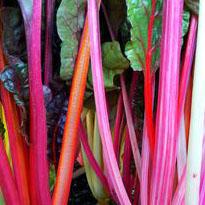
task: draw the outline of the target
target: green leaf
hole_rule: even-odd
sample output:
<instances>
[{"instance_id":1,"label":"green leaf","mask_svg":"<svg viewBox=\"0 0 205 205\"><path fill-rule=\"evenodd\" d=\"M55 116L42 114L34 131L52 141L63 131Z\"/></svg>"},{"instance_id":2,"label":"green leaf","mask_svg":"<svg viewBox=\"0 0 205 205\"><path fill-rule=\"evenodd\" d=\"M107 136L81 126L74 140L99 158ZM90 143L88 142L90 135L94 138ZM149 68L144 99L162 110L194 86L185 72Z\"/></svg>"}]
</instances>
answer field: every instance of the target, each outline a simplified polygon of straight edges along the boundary
<instances>
[{"instance_id":1,"label":"green leaf","mask_svg":"<svg viewBox=\"0 0 205 205\"><path fill-rule=\"evenodd\" d=\"M151 4L151 0L126 0L127 6L127 17L130 22L132 27L131 30L131 41L129 41L126 45L125 49L125 53L130 61L131 63L131 67L135 70L141 71L145 66L145 56L147 45L148 32L148 28L149 18L151 14L152 5ZM155 22L153 30L153 46L152 63L154 68L158 65L159 55L159 41L161 34L161 16L159 15L161 11L162 7L162 0L158 0L157 2L155 16Z\"/></svg>"},{"instance_id":2,"label":"green leaf","mask_svg":"<svg viewBox=\"0 0 205 205\"><path fill-rule=\"evenodd\" d=\"M182 30L182 37L183 37L187 34L189 26L190 20L190 12L188 10L184 10L183 15ZM182 42L183 44L183 40L182 38Z\"/></svg>"},{"instance_id":3,"label":"green leaf","mask_svg":"<svg viewBox=\"0 0 205 205\"><path fill-rule=\"evenodd\" d=\"M54 165L52 165L50 166L49 175L49 181L50 191L52 192L53 191L56 179L56 174Z\"/></svg>"},{"instance_id":4,"label":"green leaf","mask_svg":"<svg viewBox=\"0 0 205 205\"><path fill-rule=\"evenodd\" d=\"M105 88L108 90L116 89L117 88L115 84L114 85L114 80L115 76L120 74L129 67L129 62L122 54L119 42L115 41L111 42L107 42L102 45L102 60L103 64L104 80ZM91 73L89 73L88 80L91 85L92 85L92 80Z\"/></svg>"},{"instance_id":5,"label":"green leaf","mask_svg":"<svg viewBox=\"0 0 205 205\"><path fill-rule=\"evenodd\" d=\"M199 9L199 0L185 0L185 3L188 8L194 13L198 15Z\"/></svg>"},{"instance_id":6,"label":"green leaf","mask_svg":"<svg viewBox=\"0 0 205 205\"><path fill-rule=\"evenodd\" d=\"M62 41L61 48L61 60L60 77L64 80L66 80L71 79L73 72L74 67L79 45L80 36L84 23L84 10L85 12L84 4L84 0L62 0L62 1L59 8L57 12L57 27L58 33Z\"/></svg>"}]
</instances>

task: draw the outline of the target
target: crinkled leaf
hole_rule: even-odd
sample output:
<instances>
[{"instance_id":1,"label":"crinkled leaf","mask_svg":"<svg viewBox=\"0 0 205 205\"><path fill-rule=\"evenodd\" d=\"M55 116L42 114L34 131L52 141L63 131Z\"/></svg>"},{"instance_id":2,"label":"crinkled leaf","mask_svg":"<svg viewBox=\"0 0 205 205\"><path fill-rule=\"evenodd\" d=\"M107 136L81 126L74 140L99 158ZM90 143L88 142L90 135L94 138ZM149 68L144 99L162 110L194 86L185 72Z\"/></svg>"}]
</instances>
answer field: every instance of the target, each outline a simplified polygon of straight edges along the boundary
<instances>
[{"instance_id":1,"label":"crinkled leaf","mask_svg":"<svg viewBox=\"0 0 205 205\"><path fill-rule=\"evenodd\" d=\"M22 19L20 10L16 8L8 7L4 7L1 11L2 15L3 31L3 42L4 52L9 60L10 58L10 56L25 58L26 54L26 45L25 40L24 25Z\"/></svg>"},{"instance_id":2,"label":"crinkled leaf","mask_svg":"<svg viewBox=\"0 0 205 205\"><path fill-rule=\"evenodd\" d=\"M129 62L122 54L119 42L115 41L111 42L107 42L102 45L102 58L103 64L104 80L105 88L108 90L115 89L116 87L116 85L114 83L114 79L116 75L120 74L129 67ZM92 85L92 80L91 73L89 73L88 80L91 85Z\"/></svg>"},{"instance_id":3,"label":"crinkled leaf","mask_svg":"<svg viewBox=\"0 0 205 205\"><path fill-rule=\"evenodd\" d=\"M193 12L198 15L199 9L199 0L185 0L185 3L188 8Z\"/></svg>"},{"instance_id":4,"label":"crinkled leaf","mask_svg":"<svg viewBox=\"0 0 205 205\"><path fill-rule=\"evenodd\" d=\"M142 70L145 66L145 55L147 46L148 30L149 16L150 18L152 6L151 1L152 0L126 0L127 6L127 17L130 22L132 27L131 30L131 41L128 42L125 49L125 53L127 56L131 63L131 67L135 70ZM161 11L162 7L162 1L158 0L157 3L155 15L156 15L155 22L153 30L153 52L152 57L153 67L154 67L158 64L159 54L159 41L161 33L161 18L159 15Z\"/></svg>"},{"instance_id":5,"label":"crinkled leaf","mask_svg":"<svg viewBox=\"0 0 205 205\"><path fill-rule=\"evenodd\" d=\"M58 33L62 41L61 48L61 60L60 77L64 80L66 80L71 79L77 54L80 37L84 22L84 4L85 4L84 0L62 0L62 1L59 8L57 12L57 25Z\"/></svg>"}]
</instances>

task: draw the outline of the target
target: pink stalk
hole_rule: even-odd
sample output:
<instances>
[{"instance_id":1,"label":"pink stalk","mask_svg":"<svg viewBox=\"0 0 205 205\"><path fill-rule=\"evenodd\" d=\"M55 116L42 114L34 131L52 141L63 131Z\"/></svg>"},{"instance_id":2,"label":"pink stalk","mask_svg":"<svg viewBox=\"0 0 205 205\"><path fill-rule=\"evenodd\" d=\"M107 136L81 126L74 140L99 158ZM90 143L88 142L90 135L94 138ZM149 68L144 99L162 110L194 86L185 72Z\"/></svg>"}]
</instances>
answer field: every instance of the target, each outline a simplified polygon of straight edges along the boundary
<instances>
[{"instance_id":1,"label":"pink stalk","mask_svg":"<svg viewBox=\"0 0 205 205\"><path fill-rule=\"evenodd\" d=\"M196 16L192 16L191 19L190 27L187 41L184 59L183 62L181 78L179 95L178 108L178 122L180 122L181 116L184 109L185 100L188 87L188 83L190 78L191 69L192 67L195 49L196 45L195 40L196 42L197 24L197 18ZM180 181L174 195L174 199L173 202L177 201L181 202L182 198L184 198L185 190L185 174L183 170L183 174L184 173L182 176L179 181ZM176 131L180 128L178 127ZM182 169L185 170L185 167ZM171 203L174 204L176 203Z\"/></svg>"},{"instance_id":2,"label":"pink stalk","mask_svg":"<svg viewBox=\"0 0 205 205\"><path fill-rule=\"evenodd\" d=\"M30 141L31 139L30 148L30 175L32 191L31 192L31 197L34 204L40 204L44 205L51 204L51 200L48 183L48 175L47 150L47 139L46 120L43 93L41 75L41 20L42 0L33 0L33 14L31 22L31 28L28 41L29 43L28 47L29 59L29 79L30 101Z\"/></svg>"},{"instance_id":3,"label":"pink stalk","mask_svg":"<svg viewBox=\"0 0 205 205\"><path fill-rule=\"evenodd\" d=\"M128 193L131 193L132 186L131 188L130 184L130 176L131 178L130 172L130 168L132 156L132 149L130 140L129 131L128 127L126 125L125 144L124 150L123 165L123 181L125 185L126 189ZM137 84L138 74L137 72L133 72L132 79L130 87L129 101L131 113L131 114L133 118L133 114L131 106L133 98L134 98L135 93ZM134 127L134 123L133 121L133 125ZM122 94L122 89L121 92ZM121 75L123 75L122 73Z\"/></svg>"},{"instance_id":4,"label":"pink stalk","mask_svg":"<svg viewBox=\"0 0 205 205\"><path fill-rule=\"evenodd\" d=\"M112 138L110 129L109 124L107 109L106 102L104 85L103 76L102 64L101 53L100 36L99 21L99 15L96 0L88 0L88 18L89 22L90 44L91 58L92 70L94 90L95 99L97 115L98 122L100 135L102 140L103 148L103 152L105 163L106 169L110 178L109 183L110 187L115 191L117 198L120 204L128 205L131 204L130 202L124 186L122 180L118 166L112 142Z\"/></svg>"},{"instance_id":5,"label":"pink stalk","mask_svg":"<svg viewBox=\"0 0 205 205\"><path fill-rule=\"evenodd\" d=\"M203 148L202 158L201 171L200 186L200 191L199 204L202 205L205 203L205 127L204 127ZM205 120L203 121L205 122ZM203 124L205 125L205 123Z\"/></svg>"},{"instance_id":6,"label":"pink stalk","mask_svg":"<svg viewBox=\"0 0 205 205\"><path fill-rule=\"evenodd\" d=\"M83 148L89 161L91 166L95 172L96 174L99 178L102 184L105 188L108 192L109 190L109 188L107 180L102 170L98 164L98 163L95 158L93 154L91 149L90 148L87 138L86 133L82 124L83 123L80 123L79 128L79 134L81 142L82 142Z\"/></svg>"},{"instance_id":7,"label":"pink stalk","mask_svg":"<svg viewBox=\"0 0 205 205\"><path fill-rule=\"evenodd\" d=\"M182 70L181 79L179 87L179 105L178 118L181 119L181 115L184 109L184 107L188 85L190 77L192 67L194 56L196 45L196 39L197 27L197 23L198 21L196 16L192 15L190 25L188 37L187 42L184 59L183 61Z\"/></svg>"},{"instance_id":8,"label":"pink stalk","mask_svg":"<svg viewBox=\"0 0 205 205\"><path fill-rule=\"evenodd\" d=\"M53 25L53 18L54 8L55 0L46 0L46 26L45 43L45 57L44 74L44 83L45 85L49 85L50 80L51 82L52 76L52 71L53 73L52 64L52 43Z\"/></svg>"},{"instance_id":9,"label":"pink stalk","mask_svg":"<svg viewBox=\"0 0 205 205\"><path fill-rule=\"evenodd\" d=\"M144 205L148 205L149 203L149 196L148 191L149 181L150 175L149 177L150 165L150 159L151 161L150 152L150 147L149 140L148 136L147 129L146 115L143 116L145 116L144 120L143 133L142 150L142 172L141 170L142 175L142 179L143 179L140 184L140 194L141 204ZM152 87L151 85L152 91L152 101L155 101L154 100L155 82L155 76L153 76L152 81ZM152 103L153 106L153 102Z\"/></svg>"},{"instance_id":10,"label":"pink stalk","mask_svg":"<svg viewBox=\"0 0 205 205\"><path fill-rule=\"evenodd\" d=\"M146 120L144 120L143 136L142 151L142 176L141 176L143 180L141 180L140 188L140 192L141 204L144 205L148 205L149 198L148 191L149 172L150 156L150 151L149 140L147 134Z\"/></svg>"},{"instance_id":11,"label":"pink stalk","mask_svg":"<svg viewBox=\"0 0 205 205\"><path fill-rule=\"evenodd\" d=\"M182 29L182 22L183 0L165 0L163 10L163 19L161 51L161 62L160 71L159 88L157 109L156 126L155 135L156 133L156 142L151 183L151 187L150 204L168 204L171 202L173 183L176 156L174 156L176 151L176 142L176 128L178 97L179 66L180 61L180 57Z\"/></svg>"},{"instance_id":12,"label":"pink stalk","mask_svg":"<svg viewBox=\"0 0 205 205\"><path fill-rule=\"evenodd\" d=\"M4 145L2 140L2 136L0 136L0 184L1 190L3 194L6 204L11 205L21 205L20 200L16 185L12 173L9 162L7 156L6 151L5 153Z\"/></svg>"},{"instance_id":13,"label":"pink stalk","mask_svg":"<svg viewBox=\"0 0 205 205\"><path fill-rule=\"evenodd\" d=\"M193 15L191 18L190 28L189 31L187 43L186 47L185 54L183 61L182 70L181 79L179 87L179 93L178 112L178 121L177 119L178 125L177 123L178 126L176 130L176 135L178 135L180 125L181 123L181 126L185 123L181 122L185 118L182 118L182 113L184 109L185 102L188 85L191 73L191 67L192 69L193 60L196 46L196 42L197 24L197 17ZM182 168L183 165L180 166L181 162L181 160L177 160L178 164L179 165L177 166ZM179 139L181 143L183 139Z\"/></svg>"},{"instance_id":14,"label":"pink stalk","mask_svg":"<svg viewBox=\"0 0 205 205\"><path fill-rule=\"evenodd\" d=\"M178 184L177 188L173 197L172 204L173 205L179 205L184 204L185 197L186 181L185 183L186 177L186 167L184 167L182 175L178 183Z\"/></svg>"},{"instance_id":15,"label":"pink stalk","mask_svg":"<svg viewBox=\"0 0 205 205\"><path fill-rule=\"evenodd\" d=\"M115 123L114 128L114 140L113 145L114 143L114 149L116 156L117 159L119 159L119 150L121 138L121 135L120 130L121 124L123 120L123 104L122 95L120 92L118 99L116 115Z\"/></svg>"},{"instance_id":16,"label":"pink stalk","mask_svg":"<svg viewBox=\"0 0 205 205\"><path fill-rule=\"evenodd\" d=\"M125 111L127 122L127 126L128 128L131 145L134 159L137 172L138 173L139 181L141 181L141 158L138 146L137 139L134 127L130 105L128 98L128 96L126 90L125 82L123 74L122 76L121 74L120 78L122 93L123 97L123 101L125 109Z\"/></svg>"}]
</instances>

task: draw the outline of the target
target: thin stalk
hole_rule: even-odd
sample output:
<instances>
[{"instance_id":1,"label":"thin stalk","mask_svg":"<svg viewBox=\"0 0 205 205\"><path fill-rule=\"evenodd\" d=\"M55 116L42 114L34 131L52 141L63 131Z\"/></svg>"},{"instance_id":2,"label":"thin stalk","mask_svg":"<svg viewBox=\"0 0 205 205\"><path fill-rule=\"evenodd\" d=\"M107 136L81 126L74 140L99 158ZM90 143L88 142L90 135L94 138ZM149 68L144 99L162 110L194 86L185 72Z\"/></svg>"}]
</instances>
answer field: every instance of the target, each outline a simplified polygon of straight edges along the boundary
<instances>
[{"instance_id":1,"label":"thin stalk","mask_svg":"<svg viewBox=\"0 0 205 205\"><path fill-rule=\"evenodd\" d=\"M130 105L127 94L125 84L124 76L122 74L120 77L121 87L122 91L123 99L125 110L127 121L127 126L128 128L131 145L134 159L135 163L135 166L138 174L139 180L140 182L141 180L141 158L138 146L137 139L134 127L134 125L132 117Z\"/></svg>"},{"instance_id":2,"label":"thin stalk","mask_svg":"<svg viewBox=\"0 0 205 205\"><path fill-rule=\"evenodd\" d=\"M86 133L83 127L82 123L80 123L79 128L79 134L83 147L83 148L85 151L87 157L89 161L91 166L95 172L96 174L99 178L102 184L106 189L108 192L109 190L109 188L107 180L102 170L98 164L98 162L96 160L88 143Z\"/></svg>"},{"instance_id":3,"label":"thin stalk","mask_svg":"<svg viewBox=\"0 0 205 205\"><path fill-rule=\"evenodd\" d=\"M121 132L120 134L121 129L120 129L122 121L123 121L123 105L122 94L120 93L118 98L116 114L114 129L114 138L113 136L114 140L113 141L115 153L116 154L116 158L119 159L119 152L121 137Z\"/></svg>"},{"instance_id":4,"label":"thin stalk","mask_svg":"<svg viewBox=\"0 0 205 205\"><path fill-rule=\"evenodd\" d=\"M21 204L19 196L15 182L9 163L4 147L2 136L0 136L0 184L1 190L3 194L6 204L11 205L19 205Z\"/></svg>"},{"instance_id":5,"label":"thin stalk","mask_svg":"<svg viewBox=\"0 0 205 205\"><path fill-rule=\"evenodd\" d=\"M205 45L204 32L205 34L205 26L204 22L205 16L205 1L201 0L199 2L199 13L197 41L196 53L194 73L192 98L191 115L190 127L188 152L187 165L186 188L185 197L185 202L187 205L192 204L198 204L199 202L200 177L201 172L202 152L203 139L204 125L205 101L205 96L203 93L203 89L205 86L205 79L204 58L204 49L203 45Z\"/></svg>"},{"instance_id":6,"label":"thin stalk","mask_svg":"<svg viewBox=\"0 0 205 205\"><path fill-rule=\"evenodd\" d=\"M45 57L44 74L44 83L45 85L49 85L50 80L51 82L53 70L52 61L52 43L53 25L53 20L54 10L55 0L46 0L46 21L45 46L45 54L44 59Z\"/></svg>"},{"instance_id":7,"label":"thin stalk","mask_svg":"<svg viewBox=\"0 0 205 205\"><path fill-rule=\"evenodd\" d=\"M123 75L123 73L120 77L121 90L123 98L124 108L125 106L125 111L127 122L126 133L125 148L125 152L123 160L125 167L123 165L123 175L127 177L124 178L125 180L126 183L126 178L130 176L130 167L132 153L131 152L132 149L134 160L135 160L135 164L137 171L139 179L140 181L141 171L141 159L137 141L137 137L135 132L134 123L132 115L133 115L131 108L131 102L133 98L136 86L137 80L137 72L133 73L132 81L130 89L130 101L128 98L127 92L126 90L125 83Z\"/></svg>"},{"instance_id":8,"label":"thin stalk","mask_svg":"<svg viewBox=\"0 0 205 205\"><path fill-rule=\"evenodd\" d=\"M99 17L96 0L88 0L88 9L89 31L90 38L91 56L92 71L94 90L95 102L100 135L102 140L103 148L103 152L105 163L106 169L108 173L110 181L111 188L115 191L118 202L123 205L127 205L131 204L122 181L116 158L114 151L109 123L105 94L103 75L102 65L101 50L100 40Z\"/></svg>"}]
</instances>

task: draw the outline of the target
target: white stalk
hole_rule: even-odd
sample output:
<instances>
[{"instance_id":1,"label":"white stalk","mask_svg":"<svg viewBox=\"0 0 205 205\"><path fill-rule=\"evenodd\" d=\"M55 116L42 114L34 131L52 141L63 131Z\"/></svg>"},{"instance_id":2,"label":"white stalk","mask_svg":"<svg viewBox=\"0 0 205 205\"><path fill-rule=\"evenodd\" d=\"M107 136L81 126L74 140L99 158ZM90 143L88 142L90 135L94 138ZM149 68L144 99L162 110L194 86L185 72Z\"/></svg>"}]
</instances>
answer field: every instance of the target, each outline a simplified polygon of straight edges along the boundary
<instances>
[{"instance_id":1,"label":"white stalk","mask_svg":"<svg viewBox=\"0 0 205 205\"><path fill-rule=\"evenodd\" d=\"M183 173L184 168L186 165L187 156L186 143L186 136L185 127L184 116L184 112L182 115L181 124L180 122L179 137L178 149L177 158L177 166L178 178L180 179Z\"/></svg>"},{"instance_id":2,"label":"white stalk","mask_svg":"<svg viewBox=\"0 0 205 205\"><path fill-rule=\"evenodd\" d=\"M189 138L188 155L187 166L186 187L185 198L185 205L198 205L199 203L200 174L201 174L202 150L203 139L204 125L205 99L204 91L205 87L205 66L204 62L205 56L204 50L205 42L204 34L205 34L205 0L199 0L199 21L198 28L197 45L196 54L194 75L192 100L191 115L190 129Z\"/></svg>"}]
</instances>

